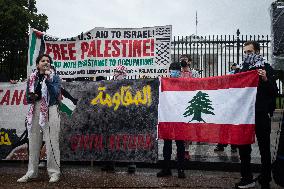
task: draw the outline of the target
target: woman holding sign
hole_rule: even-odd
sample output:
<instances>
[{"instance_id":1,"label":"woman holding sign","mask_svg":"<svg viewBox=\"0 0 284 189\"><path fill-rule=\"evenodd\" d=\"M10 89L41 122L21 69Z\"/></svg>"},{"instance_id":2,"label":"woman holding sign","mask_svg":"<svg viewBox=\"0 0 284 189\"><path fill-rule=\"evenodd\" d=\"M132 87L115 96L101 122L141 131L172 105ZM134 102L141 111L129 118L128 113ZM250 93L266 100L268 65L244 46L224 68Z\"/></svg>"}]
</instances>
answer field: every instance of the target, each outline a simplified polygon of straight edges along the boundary
<instances>
[{"instance_id":1,"label":"woman holding sign","mask_svg":"<svg viewBox=\"0 0 284 189\"><path fill-rule=\"evenodd\" d=\"M61 83L59 76L55 74L53 70L49 69L52 62L51 56L44 54L37 56L36 63L36 70L28 78L26 93L27 101L30 105L27 116L29 143L29 158L28 171L24 176L17 180L17 182L27 182L38 177L38 163L42 141L42 137L44 134L46 141L47 167L48 174L50 178L49 182L56 182L59 180L60 172L60 158L59 141L60 119L57 106L59 102Z\"/></svg>"}]
</instances>

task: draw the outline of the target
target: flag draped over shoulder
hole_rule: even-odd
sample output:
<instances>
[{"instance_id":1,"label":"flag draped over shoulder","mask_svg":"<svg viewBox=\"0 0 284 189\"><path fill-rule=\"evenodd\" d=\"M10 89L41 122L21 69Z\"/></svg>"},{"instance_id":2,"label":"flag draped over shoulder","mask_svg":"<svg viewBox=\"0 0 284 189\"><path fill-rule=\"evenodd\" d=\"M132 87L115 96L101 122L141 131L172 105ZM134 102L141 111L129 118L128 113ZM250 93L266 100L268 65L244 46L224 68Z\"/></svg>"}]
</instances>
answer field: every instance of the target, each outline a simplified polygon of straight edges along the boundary
<instances>
[{"instance_id":1,"label":"flag draped over shoulder","mask_svg":"<svg viewBox=\"0 0 284 189\"><path fill-rule=\"evenodd\" d=\"M184 140L215 143L232 144L250 144L255 142L255 104L258 82L259 77L256 70L252 71L230 75L205 78L162 78L161 83L159 97L158 137L160 139Z\"/></svg>"}]
</instances>

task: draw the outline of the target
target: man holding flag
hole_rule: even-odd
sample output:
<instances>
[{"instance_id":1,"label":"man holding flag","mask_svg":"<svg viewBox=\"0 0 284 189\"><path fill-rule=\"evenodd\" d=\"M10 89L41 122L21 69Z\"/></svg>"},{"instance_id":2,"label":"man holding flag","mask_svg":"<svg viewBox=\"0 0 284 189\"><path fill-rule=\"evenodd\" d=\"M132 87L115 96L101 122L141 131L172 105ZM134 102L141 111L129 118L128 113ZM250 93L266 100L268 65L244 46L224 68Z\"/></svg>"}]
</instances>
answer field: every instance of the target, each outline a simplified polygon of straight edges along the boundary
<instances>
[{"instance_id":1,"label":"man holding flag","mask_svg":"<svg viewBox=\"0 0 284 189\"><path fill-rule=\"evenodd\" d=\"M277 90L275 90L273 76L273 70L268 64L264 64L262 57L254 53L253 56L246 56L242 67L242 73L222 76L203 78L161 78L161 86L159 96L158 138L166 140L184 140L202 142L229 144L240 145L241 169L242 178L240 182L236 184L236 188L244 188L253 187L255 183L252 176L250 165L251 144L255 142L255 130L259 143L263 169L259 182L263 185L269 187L271 163L270 152L270 118L268 114L272 115L274 108L274 98ZM251 48L244 53L246 54L254 52L259 52L259 48L253 46L248 44ZM241 114L237 114L241 111Z\"/></svg>"},{"instance_id":2,"label":"man holding flag","mask_svg":"<svg viewBox=\"0 0 284 189\"><path fill-rule=\"evenodd\" d=\"M270 144L271 122L271 118L275 109L275 101L277 93L277 87L275 82L273 70L270 65L264 62L264 60L260 54L260 46L257 42L253 41L249 41L244 44L244 55L242 67L240 72L245 72L251 70L257 70L259 77L259 84L257 90L256 100L255 107L255 130L261 157L261 173L257 180L261 186L261 188L270 188L271 174L271 159ZM236 188L249 188L255 186L255 181L252 174L250 162L251 160L251 145L250 144L246 145L239 145L239 153L241 161L241 181L236 184Z\"/></svg>"}]
</instances>

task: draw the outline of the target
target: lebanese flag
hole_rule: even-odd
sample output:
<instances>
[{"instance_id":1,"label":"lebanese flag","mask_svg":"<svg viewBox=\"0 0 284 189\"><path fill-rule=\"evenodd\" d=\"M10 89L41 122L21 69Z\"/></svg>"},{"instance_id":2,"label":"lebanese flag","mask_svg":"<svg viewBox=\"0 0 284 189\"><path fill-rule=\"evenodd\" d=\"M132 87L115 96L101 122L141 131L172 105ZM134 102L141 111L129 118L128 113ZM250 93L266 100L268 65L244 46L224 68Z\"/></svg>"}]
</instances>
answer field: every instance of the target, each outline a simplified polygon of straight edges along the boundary
<instances>
[{"instance_id":1,"label":"lebanese flag","mask_svg":"<svg viewBox=\"0 0 284 189\"><path fill-rule=\"evenodd\" d=\"M252 71L229 75L205 78L161 78L161 83L159 96L158 135L158 139L184 140L202 142L229 144L251 144L255 142L255 105L257 89L259 77L256 70Z\"/></svg>"}]
</instances>

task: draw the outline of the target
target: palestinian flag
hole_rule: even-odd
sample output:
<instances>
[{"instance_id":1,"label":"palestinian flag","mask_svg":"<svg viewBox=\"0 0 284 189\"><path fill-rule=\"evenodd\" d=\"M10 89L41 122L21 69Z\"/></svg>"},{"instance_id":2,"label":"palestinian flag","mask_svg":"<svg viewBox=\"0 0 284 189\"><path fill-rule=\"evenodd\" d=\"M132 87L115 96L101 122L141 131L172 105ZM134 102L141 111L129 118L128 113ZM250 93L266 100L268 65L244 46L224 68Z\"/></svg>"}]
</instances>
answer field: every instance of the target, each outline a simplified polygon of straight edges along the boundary
<instances>
[{"instance_id":1,"label":"palestinian flag","mask_svg":"<svg viewBox=\"0 0 284 189\"><path fill-rule=\"evenodd\" d=\"M255 140L255 105L258 82L259 77L256 70L253 71L230 75L205 78L162 78L161 83L159 97L158 135L158 139L184 140L202 142L229 144L252 144Z\"/></svg>"},{"instance_id":2,"label":"palestinian flag","mask_svg":"<svg viewBox=\"0 0 284 189\"><path fill-rule=\"evenodd\" d=\"M33 72L31 71L36 68L36 58L37 58L39 54L43 54L45 51L45 43L43 38L44 34L44 33L32 28L30 29L29 40L28 58L27 73L27 75L29 75Z\"/></svg>"},{"instance_id":3,"label":"palestinian flag","mask_svg":"<svg viewBox=\"0 0 284 189\"><path fill-rule=\"evenodd\" d=\"M76 107L78 99L73 98L70 94L71 93L67 92L64 88L61 88L61 95L62 97L61 102L59 108L61 112L65 112L70 118L72 114L72 113Z\"/></svg>"}]
</instances>

